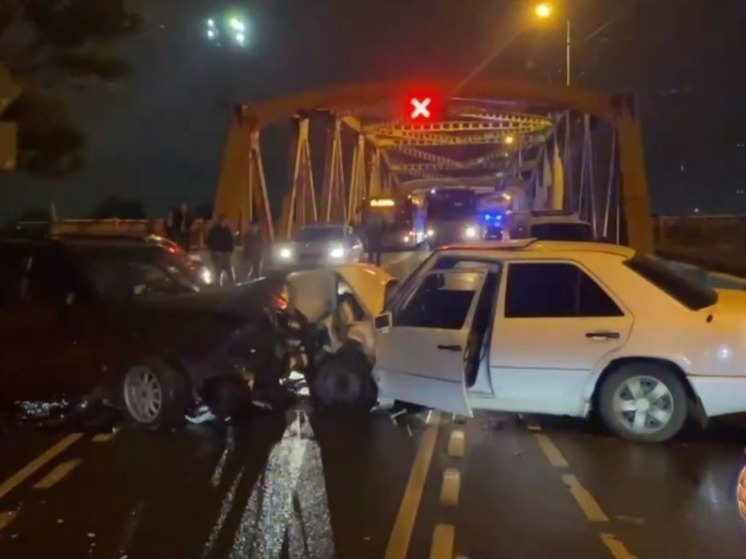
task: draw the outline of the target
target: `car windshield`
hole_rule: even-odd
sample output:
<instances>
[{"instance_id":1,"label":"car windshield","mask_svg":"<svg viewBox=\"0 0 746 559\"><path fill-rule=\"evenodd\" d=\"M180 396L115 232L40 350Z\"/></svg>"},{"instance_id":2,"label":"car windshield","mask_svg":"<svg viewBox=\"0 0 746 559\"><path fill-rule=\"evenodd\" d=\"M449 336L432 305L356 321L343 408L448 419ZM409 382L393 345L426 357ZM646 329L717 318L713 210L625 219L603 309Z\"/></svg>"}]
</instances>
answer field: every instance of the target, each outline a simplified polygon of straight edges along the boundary
<instances>
[{"instance_id":1,"label":"car windshield","mask_svg":"<svg viewBox=\"0 0 746 559\"><path fill-rule=\"evenodd\" d=\"M340 226L341 227L308 227L298 230L293 236L293 241L304 242L335 241L340 241L344 239L345 235L345 228Z\"/></svg>"},{"instance_id":2,"label":"car windshield","mask_svg":"<svg viewBox=\"0 0 746 559\"><path fill-rule=\"evenodd\" d=\"M541 224L533 224L531 227L530 236L541 240L554 241L589 241L593 240L593 235L589 224L585 223L543 223Z\"/></svg>"},{"instance_id":3,"label":"car windshield","mask_svg":"<svg viewBox=\"0 0 746 559\"><path fill-rule=\"evenodd\" d=\"M719 299L716 291L702 283L697 282L675 271L661 260L652 256L645 255L634 257L624 262L628 267L690 310L699 310L714 305Z\"/></svg>"},{"instance_id":4,"label":"car windshield","mask_svg":"<svg viewBox=\"0 0 746 559\"><path fill-rule=\"evenodd\" d=\"M179 295L193 292L198 290L184 261L176 255L160 246L138 245L134 246L79 247L75 252L97 293L105 300L128 300L142 298Z\"/></svg>"}]
</instances>

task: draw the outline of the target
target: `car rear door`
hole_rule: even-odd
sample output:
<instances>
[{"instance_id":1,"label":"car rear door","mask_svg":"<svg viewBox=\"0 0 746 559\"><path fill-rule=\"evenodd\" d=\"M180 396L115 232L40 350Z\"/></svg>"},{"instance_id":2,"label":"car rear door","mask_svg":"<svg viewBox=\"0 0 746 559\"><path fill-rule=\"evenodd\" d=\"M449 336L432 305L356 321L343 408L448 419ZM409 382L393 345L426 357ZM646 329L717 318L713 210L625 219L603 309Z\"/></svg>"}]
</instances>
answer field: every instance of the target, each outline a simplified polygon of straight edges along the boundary
<instances>
[{"instance_id":1,"label":"car rear door","mask_svg":"<svg viewBox=\"0 0 746 559\"><path fill-rule=\"evenodd\" d=\"M392 314L391 326L376 331L376 361L373 372L379 387L379 396L383 399L392 399L468 416L472 412L467 398L464 362L466 347L479 298L488 272L483 269L450 269L430 272L424 276L419 284Z\"/></svg>"}]
</instances>

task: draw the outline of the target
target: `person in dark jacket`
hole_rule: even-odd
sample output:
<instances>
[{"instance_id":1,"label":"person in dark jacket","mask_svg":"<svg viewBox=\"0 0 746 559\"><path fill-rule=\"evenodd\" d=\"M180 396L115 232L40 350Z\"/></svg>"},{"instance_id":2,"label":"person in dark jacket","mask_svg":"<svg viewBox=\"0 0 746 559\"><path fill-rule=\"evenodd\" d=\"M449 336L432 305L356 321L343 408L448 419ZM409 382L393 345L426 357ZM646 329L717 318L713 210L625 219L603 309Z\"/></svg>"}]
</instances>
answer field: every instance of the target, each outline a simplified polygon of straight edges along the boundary
<instances>
[{"instance_id":1,"label":"person in dark jacket","mask_svg":"<svg viewBox=\"0 0 746 559\"><path fill-rule=\"evenodd\" d=\"M381 263L381 256L385 224L379 216L376 216L369 221L365 226L365 232L368 257L368 261L380 267Z\"/></svg>"},{"instance_id":2,"label":"person in dark jacket","mask_svg":"<svg viewBox=\"0 0 746 559\"><path fill-rule=\"evenodd\" d=\"M206 240L207 247L210 252L217 281L221 286L227 283L232 283L236 280L232 260L234 248L234 235L232 230L225 215L221 215L218 221L209 231ZM224 280L224 275L225 273L226 279Z\"/></svg>"},{"instance_id":3,"label":"person in dark jacket","mask_svg":"<svg viewBox=\"0 0 746 559\"><path fill-rule=\"evenodd\" d=\"M258 220L254 219L251 223L249 229L244 236L242 251L243 263L247 272L248 279L255 279L261 276L261 269L264 246L264 241Z\"/></svg>"},{"instance_id":4,"label":"person in dark jacket","mask_svg":"<svg viewBox=\"0 0 746 559\"><path fill-rule=\"evenodd\" d=\"M172 222L173 240L179 244L185 251L189 252L190 248L190 236L193 223L193 217L190 212L186 203L182 203L179 208L173 212Z\"/></svg>"}]
</instances>

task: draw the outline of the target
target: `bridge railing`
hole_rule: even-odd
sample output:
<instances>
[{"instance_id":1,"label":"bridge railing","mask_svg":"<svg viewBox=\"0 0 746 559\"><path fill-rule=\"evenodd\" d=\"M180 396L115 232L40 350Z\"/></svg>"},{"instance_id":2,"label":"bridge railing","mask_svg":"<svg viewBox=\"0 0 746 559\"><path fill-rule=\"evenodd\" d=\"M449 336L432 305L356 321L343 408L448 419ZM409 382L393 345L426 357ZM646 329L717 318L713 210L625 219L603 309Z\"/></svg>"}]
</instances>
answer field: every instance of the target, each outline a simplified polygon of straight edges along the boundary
<instances>
[{"instance_id":1,"label":"bridge railing","mask_svg":"<svg viewBox=\"0 0 746 559\"><path fill-rule=\"evenodd\" d=\"M709 215L684 217L658 217L655 221L655 243L658 252L662 257L691 264L717 272L746 277L746 216L734 215L710 216Z\"/></svg>"}]
</instances>

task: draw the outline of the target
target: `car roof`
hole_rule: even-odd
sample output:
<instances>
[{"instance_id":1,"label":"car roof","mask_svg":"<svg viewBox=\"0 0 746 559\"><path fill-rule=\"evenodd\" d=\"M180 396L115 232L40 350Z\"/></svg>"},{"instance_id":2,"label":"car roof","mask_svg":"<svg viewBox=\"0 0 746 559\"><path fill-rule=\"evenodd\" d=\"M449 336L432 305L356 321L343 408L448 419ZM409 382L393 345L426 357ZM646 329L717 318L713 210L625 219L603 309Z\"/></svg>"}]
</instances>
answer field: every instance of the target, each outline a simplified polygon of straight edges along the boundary
<instances>
[{"instance_id":1,"label":"car roof","mask_svg":"<svg viewBox=\"0 0 746 559\"><path fill-rule=\"evenodd\" d=\"M138 237L114 236L56 236L45 238L34 238L14 237L0 238L0 244L18 246L55 246L86 247L94 247L99 248L104 247L157 247L157 243L149 243Z\"/></svg>"},{"instance_id":2,"label":"car roof","mask_svg":"<svg viewBox=\"0 0 746 559\"><path fill-rule=\"evenodd\" d=\"M492 241L468 244L448 245L437 250L437 252L453 253L454 255L477 256L486 258L512 256L519 254L525 257L535 257L551 255L558 253L592 253L607 254L626 259L632 258L636 253L633 249L625 246L596 242L548 241L530 238L505 241Z\"/></svg>"}]
</instances>

